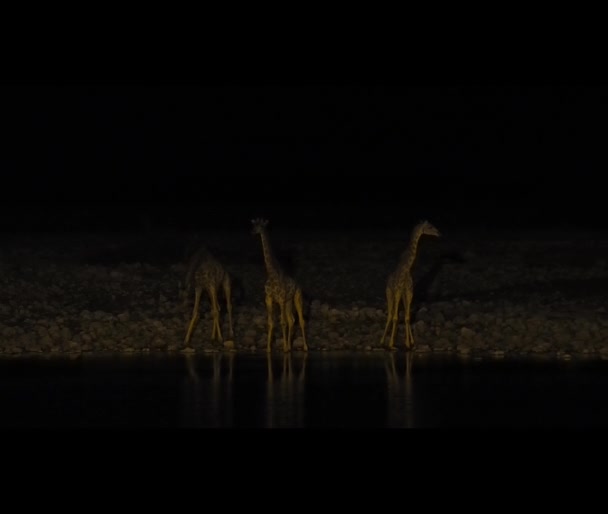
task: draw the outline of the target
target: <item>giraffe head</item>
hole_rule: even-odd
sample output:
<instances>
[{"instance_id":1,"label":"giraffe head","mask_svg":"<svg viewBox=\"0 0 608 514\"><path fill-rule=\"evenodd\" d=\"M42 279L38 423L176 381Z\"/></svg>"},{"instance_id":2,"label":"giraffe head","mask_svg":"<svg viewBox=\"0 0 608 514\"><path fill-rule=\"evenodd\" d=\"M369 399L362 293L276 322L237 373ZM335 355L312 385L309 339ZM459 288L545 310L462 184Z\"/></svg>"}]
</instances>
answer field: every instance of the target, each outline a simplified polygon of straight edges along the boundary
<instances>
[{"instance_id":1,"label":"giraffe head","mask_svg":"<svg viewBox=\"0 0 608 514\"><path fill-rule=\"evenodd\" d=\"M268 224L268 220L259 218L257 219L253 219L251 220L252 226L252 233L255 234L261 234L265 229Z\"/></svg>"},{"instance_id":2,"label":"giraffe head","mask_svg":"<svg viewBox=\"0 0 608 514\"><path fill-rule=\"evenodd\" d=\"M440 237L440 233L438 229L429 222L425 220L419 223L416 228L420 235L428 235L438 237Z\"/></svg>"}]
</instances>

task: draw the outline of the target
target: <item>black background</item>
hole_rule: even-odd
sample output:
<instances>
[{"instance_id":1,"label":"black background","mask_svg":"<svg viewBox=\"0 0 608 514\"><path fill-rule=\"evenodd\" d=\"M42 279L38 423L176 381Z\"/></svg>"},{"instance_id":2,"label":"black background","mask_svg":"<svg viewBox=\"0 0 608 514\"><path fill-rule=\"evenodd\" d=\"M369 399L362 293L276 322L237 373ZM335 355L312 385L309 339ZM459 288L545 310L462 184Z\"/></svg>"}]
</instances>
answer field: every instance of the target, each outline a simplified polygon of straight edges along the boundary
<instances>
[{"instance_id":1,"label":"black background","mask_svg":"<svg viewBox=\"0 0 608 514\"><path fill-rule=\"evenodd\" d=\"M248 228L251 217L268 216L274 226L325 227L403 227L425 217L441 226L606 228L604 179L608 89L600 85L445 85L296 83L209 84L202 81L16 81L0 83L1 171L3 179L1 228L6 231L126 230L143 228Z\"/></svg>"}]
</instances>

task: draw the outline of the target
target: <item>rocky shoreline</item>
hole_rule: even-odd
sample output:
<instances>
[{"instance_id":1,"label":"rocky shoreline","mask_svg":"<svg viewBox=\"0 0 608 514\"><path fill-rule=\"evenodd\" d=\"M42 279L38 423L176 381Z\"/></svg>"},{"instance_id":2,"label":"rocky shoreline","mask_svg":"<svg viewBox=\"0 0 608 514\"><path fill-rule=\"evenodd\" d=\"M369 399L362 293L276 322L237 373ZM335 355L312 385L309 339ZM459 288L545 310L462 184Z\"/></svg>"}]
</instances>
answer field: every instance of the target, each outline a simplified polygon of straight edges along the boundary
<instances>
[{"instance_id":1,"label":"rocky shoreline","mask_svg":"<svg viewBox=\"0 0 608 514\"><path fill-rule=\"evenodd\" d=\"M0 253L0 356L6 357L95 353L204 352L224 351L265 352L267 331L263 289L265 273L259 240L245 230L192 234L168 232L149 234L93 234L5 236ZM549 355L564 359L580 356L608 359L608 312L604 304L608 287L608 233L564 231L544 232L522 232L447 231L438 239L421 241L413 273L416 285L412 324L418 352L450 352L463 355ZM385 284L409 238L408 228L398 231L315 232L270 230L270 236L277 258L302 286L306 298L307 339L310 351L384 351L380 343L386 320ZM185 277L185 247L196 238L204 242L223 263L233 278L233 306L235 337L222 343L210 341L211 319L207 297L202 300L200 322L189 345L182 343L192 311L192 298L185 306L179 297L179 282ZM276 324L273 351L281 352L280 327ZM400 322L396 346L403 351L404 328ZM294 351L301 351L302 340L296 323ZM223 329L226 334L225 305L221 299Z\"/></svg>"}]
</instances>

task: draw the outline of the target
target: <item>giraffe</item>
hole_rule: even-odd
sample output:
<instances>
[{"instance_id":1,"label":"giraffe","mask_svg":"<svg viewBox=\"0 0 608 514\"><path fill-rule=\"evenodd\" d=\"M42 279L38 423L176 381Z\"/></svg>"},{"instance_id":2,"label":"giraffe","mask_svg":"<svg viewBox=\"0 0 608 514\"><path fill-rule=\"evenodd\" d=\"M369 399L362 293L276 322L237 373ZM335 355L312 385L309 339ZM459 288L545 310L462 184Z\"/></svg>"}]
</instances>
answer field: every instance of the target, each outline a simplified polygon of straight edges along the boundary
<instances>
[{"instance_id":1,"label":"giraffe","mask_svg":"<svg viewBox=\"0 0 608 514\"><path fill-rule=\"evenodd\" d=\"M412 372L414 352L405 352L405 369L402 376L398 371L395 360L395 355L393 351L386 354L385 369L386 373L388 390L387 421L387 426L391 428L412 428L416 427L416 411L414 402L415 398L413 387Z\"/></svg>"},{"instance_id":2,"label":"giraffe","mask_svg":"<svg viewBox=\"0 0 608 514\"><path fill-rule=\"evenodd\" d=\"M403 302L405 313L405 345L407 350L414 349L414 339L410 323L410 313L413 294L413 282L411 272L412 267L415 260L419 241L422 235L440 237L440 231L427 221L422 221L416 225L412 231L409 245L402 254L396 269L388 278L386 287L387 309L387 320L381 342L382 346L392 321L392 330L388 349L393 349L395 342L396 331L398 322L399 303Z\"/></svg>"},{"instance_id":3,"label":"giraffe","mask_svg":"<svg viewBox=\"0 0 608 514\"><path fill-rule=\"evenodd\" d=\"M231 289L231 281L229 275L222 265L205 247L201 247L195 254L191 260L185 282L184 295L184 301L194 286L195 300L192 315L187 331L184 342L188 344L200 317L199 310L202 291L206 290L210 299L213 318L213 323L211 339L223 341L220 322L220 309L218 301L218 292L222 287L227 305L230 338L234 336L232 316Z\"/></svg>"},{"instance_id":4,"label":"giraffe","mask_svg":"<svg viewBox=\"0 0 608 514\"><path fill-rule=\"evenodd\" d=\"M303 422L303 407L305 396L305 377L308 352L303 352L302 357L300 371L296 374L293 370L291 353L283 353L282 361L282 371L280 377L276 381L273 371L273 365L271 353L267 353L267 365L266 400L267 404L266 417L266 428L290 428L302 426Z\"/></svg>"},{"instance_id":5,"label":"giraffe","mask_svg":"<svg viewBox=\"0 0 608 514\"><path fill-rule=\"evenodd\" d=\"M274 329L273 308L273 303L277 303L280 308L280 322L282 330L284 352L291 351L291 340L294 322L293 307L295 306L304 343L303 347L304 351L308 351L305 334L305 326L303 314L303 299L301 289L294 279L286 275L277 263L272 253L266 227L269 221L262 219L255 219L251 221L253 226L252 233L260 235L267 274L267 280L265 286L265 301L268 319L267 353L271 351L271 343Z\"/></svg>"}]
</instances>

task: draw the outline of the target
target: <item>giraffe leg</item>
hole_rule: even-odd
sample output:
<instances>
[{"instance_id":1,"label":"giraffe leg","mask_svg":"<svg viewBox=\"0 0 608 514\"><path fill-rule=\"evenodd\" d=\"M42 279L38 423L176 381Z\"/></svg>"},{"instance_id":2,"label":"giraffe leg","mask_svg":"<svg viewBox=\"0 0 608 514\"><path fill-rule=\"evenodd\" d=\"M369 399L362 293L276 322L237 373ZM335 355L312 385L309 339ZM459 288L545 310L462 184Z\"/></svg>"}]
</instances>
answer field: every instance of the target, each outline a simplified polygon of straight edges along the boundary
<instances>
[{"instance_id":1,"label":"giraffe leg","mask_svg":"<svg viewBox=\"0 0 608 514\"><path fill-rule=\"evenodd\" d=\"M401 299L403 306L404 310L405 328L405 345L406 349L408 348L409 334L408 330L407 315L406 316L407 310L407 300L406 295L407 294L403 293Z\"/></svg>"},{"instance_id":2,"label":"giraffe leg","mask_svg":"<svg viewBox=\"0 0 608 514\"><path fill-rule=\"evenodd\" d=\"M188 372L190 378L193 382L198 383L199 381L199 377L197 372L196 371L195 365L193 361L192 355L188 354L185 355Z\"/></svg>"},{"instance_id":3,"label":"giraffe leg","mask_svg":"<svg viewBox=\"0 0 608 514\"><path fill-rule=\"evenodd\" d=\"M282 379L285 380L286 378L290 378L291 372L291 365L290 367L291 359L291 355L287 353L285 353L283 357Z\"/></svg>"},{"instance_id":4,"label":"giraffe leg","mask_svg":"<svg viewBox=\"0 0 608 514\"><path fill-rule=\"evenodd\" d=\"M283 341L283 348L284 352L289 351L288 347L287 334L287 315L286 311L287 309L285 300L280 303L280 322L282 331Z\"/></svg>"},{"instance_id":5,"label":"giraffe leg","mask_svg":"<svg viewBox=\"0 0 608 514\"><path fill-rule=\"evenodd\" d=\"M266 421L266 427L270 428L274 427L274 390L275 392L274 383L274 379L272 361L272 357L270 351L267 354L267 371L266 392L267 396Z\"/></svg>"},{"instance_id":6,"label":"giraffe leg","mask_svg":"<svg viewBox=\"0 0 608 514\"><path fill-rule=\"evenodd\" d=\"M232 339L234 336L232 313L231 290L231 283L229 275L225 275L223 282L223 288L227 306L227 310L229 325L229 334Z\"/></svg>"},{"instance_id":7,"label":"giraffe leg","mask_svg":"<svg viewBox=\"0 0 608 514\"><path fill-rule=\"evenodd\" d=\"M217 288L213 287L209 287L208 291L210 298L212 307L213 325L212 330L211 339L214 340L216 335L220 343L223 339L219 320L220 318L220 309L217 294Z\"/></svg>"},{"instance_id":8,"label":"giraffe leg","mask_svg":"<svg viewBox=\"0 0 608 514\"><path fill-rule=\"evenodd\" d=\"M389 344L389 349L393 349L394 347L397 328L398 324L398 320L399 306L401 298L402 293L400 289L396 289L393 301L393 322L391 336Z\"/></svg>"},{"instance_id":9,"label":"giraffe leg","mask_svg":"<svg viewBox=\"0 0 608 514\"><path fill-rule=\"evenodd\" d=\"M411 288L407 288L404 295L405 319L406 343L406 349L410 350L414 348L414 339L411 327L410 320L411 305L413 294Z\"/></svg>"},{"instance_id":10,"label":"giraffe leg","mask_svg":"<svg viewBox=\"0 0 608 514\"><path fill-rule=\"evenodd\" d=\"M397 376L394 353L389 353L386 357L384 364L387 380L389 384L394 384L396 380Z\"/></svg>"},{"instance_id":11,"label":"giraffe leg","mask_svg":"<svg viewBox=\"0 0 608 514\"><path fill-rule=\"evenodd\" d=\"M273 310L273 300L272 296L267 293L265 298L265 302L267 311L268 321L268 331L267 348L267 352L271 352L271 343L274 329Z\"/></svg>"},{"instance_id":12,"label":"giraffe leg","mask_svg":"<svg viewBox=\"0 0 608 514\"><path fill-rule=\"evenodd\" d=\"M221 353L217 353L213 355L213 381L216 382L218 381L221 375Z\"/></svg>"},{"instance_id":13,"label":"giraffe leg","mask_svg":"<svg viewBox=\"0 0 608 514\"><path fill-rule=\"evenodd\" d=\"M394 378L392 379L396 379L398 376L396 369L395 360L394 354L390 354L391 375Z\"/></svg>"},{"instance_id":14,"label":"giraffe leg","mask_svg":"<svg viewBox=\"0 0 608 514\"><path fill-rule=\"evenodd\" d=\"M288 300L285 305L287 326L288 326L287 341L287 347L288 351L291 351L291 345L293 332L293 328L295 321L293 313L293 300Z\"/></svg>"},{"instance_id":15,"label":"giraffe leg","mask_svg":"<svg viewBox=\"0 0 608 514\"><path fill-rule=\"evenodd\" d=\"M273 379L273 370L272 365L271 354L267 352L267 379L269 383L272 383Z\"/></svg>"},{"instance_id":16,"label":"giraffe leg","mask_svg":"<svg viewBox=\"0 0 608 514\"><path fill-rule=\"evenodd\" d=\"M301 368L300 371L299 379L298 379L300 383L303 383L305 378L306 366L307 361L308 353L304 353L303 355Z\"/></svg>"},{"instance_id":17,"label":"giraffe leg","mask_svg":"<svg viewBox=\"0 0 608 514\"><path fill-rule=\"evenodd\" d=\"M194 329L199 319L199 310L200 300L202 292L202 288L197 287L195 291L195 299L193 311L191 319L188 327L186 336L184 342L186 344L188 344L192 335Z\"/></svg>"},{"instance_id":18,"label":"giraffe leg","mask_svg":"<svg viewBox=\"0 0 608 514\"><path fill-rule=\"evenodd\" d=\"M413 358L413 354L411 352L407 352L406 355L406 379L410 380L411 378L411 374Z\"/></svg>"},{"instance_id":19,"label":"giraffe leg","mask_svg":"<svg viewBox=\"0 0 608 514\"><path fill-rule=\"evenodd\" d=\"M232 381L233 375L234 359L235 355L234 353L230 353L228 357L228 375L229 383L233 382Z\"/></svg>"},{"instance_id":20,"label":"giraffe leg","mask_svg":"<svg viewBox=\"0 0 608 514\"><path fill-rule=\"evenodd\" d=\"M393 304L393 300L394 294L391 289L387 287L386 289L387 307L387 319L383 335L380 344L383 345L388 331L389 326L392 322L393 308L394 308Z\"/></svg>"},{"instance_id":21,"label":"giraffe leg","mask_svg":"<svg viewBox=\"0 0 608 514\"><path fill-rule=\"evenodd\" d=\"M214 304L214 296L211 288L209 288L208 291L208 296L210 301L212 317L212 322L211 341L215 340L216 329L216 325L215 318L216 318Z\"/></svg>"},{"instance_id":22,"label":"giraffe leg","mask_svg":"<svg viewBox=\"0 0 608 514\"><path fill-rule=\"evenodd\" d=\"M308 346L306 341L305 328L305 323L303 313L303 303L302 292L298 289L295 294L294 299L295 308L297 313L304 344L303 347L304 351L308 352Z\"/></svg>"}]
</instances>

